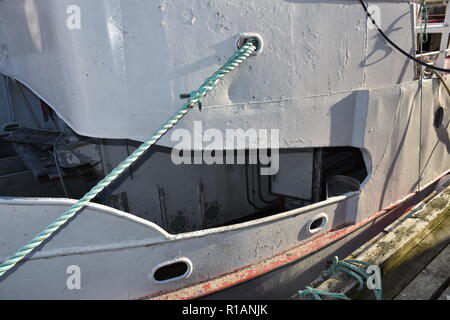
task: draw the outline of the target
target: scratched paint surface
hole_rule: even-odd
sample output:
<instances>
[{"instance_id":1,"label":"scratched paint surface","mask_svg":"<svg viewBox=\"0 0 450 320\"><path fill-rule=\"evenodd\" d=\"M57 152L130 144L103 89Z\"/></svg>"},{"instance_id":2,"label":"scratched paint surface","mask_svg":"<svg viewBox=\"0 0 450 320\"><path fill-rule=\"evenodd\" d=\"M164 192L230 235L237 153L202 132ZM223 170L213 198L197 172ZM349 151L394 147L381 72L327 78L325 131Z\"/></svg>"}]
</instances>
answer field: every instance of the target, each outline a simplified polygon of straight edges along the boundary
<instances>
[{"instance_id":1,"label":"scratched paint surface","mask_svg":"<svg viewBox=\"0 0 450 320\"><path fill-rule=\"evenodd\" d=\"M191 113L181 125L188 129L193 120L202 119L213 128L281 128L281 146L286 148L320 146L354 146L362 149L370 174L360 194L295 211L235 226L173 236L147 222L122 230L118 219L136 222L132 215L98 217L96 211L81 216L34 258L1 284L9 296L20 296L23 292L42 297L41 289L49 277L55 275L63 280L67 263L78 263L85 266L89 280L83 293L72 292L73 297L90 297L133 298L161 290L169 291L198 283L261 261L310 241L305 226L319 211L351 221L359 221L416 189L420 171L423 185L449 168L446 146L439 142L449 138L445 130L436 131L430 125L435 107L424 108L422 115L416 97L418 85L412 81L412 68L397 54L386 51L373 32L366 30L364 15L357 4L346 1L181 1L89 1L44 0L40 1L0 1L1 36L0 70L22 81L43 98L79 133L93 136L143 139L181 103L177 94L188 92L194 88L235 50L236 35L243 31L260 33L265 42L265 50L225 81L205 102L205 111ZM5 222L0 225L4 253L10 253L62 210L42 203L46 210L36 211L33 206L3 203L9 212L0 216ZM185 255L195 261L195 270L187 281L156 285L149 277L151 267L163 261ZM412 46L408 3L380 3L393 39L406 49ZM64 29L68 3L83 6L83 29L75 32ZM438 81L424 81L424 99L432 106L449 103L449 97L440 94ZM104 219L117 231L111 235L105 231L104 238L96 238L97 224ZM55 281L45 295L56 297L63 289L64 281ZM416 155L419 141L425 144L422 165L410 155ZM16 18L15 31L8 30L10 16ZM423 121L423 136L419 135L420 117ZM49 276L32 277L36 270ZM33 279L33 286L20 279ZM110 281L118 273L122 279ZM22 227L10 228L11 222ZM325 27L323 20L333 22ZM23 218L34 223L23 224ZM167 138L162 144L171 145ZM322 234L331 230L330 224Z\"/></svg>"},{"instance_id":2,"label":"scratched paint surface","mask_svg":"<svg viewBox=\"0 0 450 320\"><path fill-rule=\"evenodd\" d=\"M66 122L80 134L94 137L145 140L182 102L178 94L192 91L236 50L236 42L241 32L257 32L264 40L264 51L223 82L205 101L208 112L190 114L181 125L189 129L194 119L203 120L216 128L233 127L247 128L270 127L283 128L287 123L299 127L309 122L295 117L302 112L303 98L357 89L375 88L413 80L413 65L408 63L399 55L388 49L366 25L365 14L358 3L349 1L255 0L251 1L205 0L177 1L118 0L104 1L77 0L1 1L0 6L0 53L0 72L18 79L49 103ZM409 4L380 2L379 6L383 13L383 24L393 39L409 52L413 45ZM68 5L79 5L81 12L81 30L69 30L66 26L68 16L66 12ZM285 147L307 147L317 143L305 129L303 144L294 142L290 132L281 132ZM171 146L171 139L162 139L161 144ZM286 115L278 118L275 110L282 110ZM319 99L317 103L326 107L329 102Z\"/></svg>"}]
</instances>

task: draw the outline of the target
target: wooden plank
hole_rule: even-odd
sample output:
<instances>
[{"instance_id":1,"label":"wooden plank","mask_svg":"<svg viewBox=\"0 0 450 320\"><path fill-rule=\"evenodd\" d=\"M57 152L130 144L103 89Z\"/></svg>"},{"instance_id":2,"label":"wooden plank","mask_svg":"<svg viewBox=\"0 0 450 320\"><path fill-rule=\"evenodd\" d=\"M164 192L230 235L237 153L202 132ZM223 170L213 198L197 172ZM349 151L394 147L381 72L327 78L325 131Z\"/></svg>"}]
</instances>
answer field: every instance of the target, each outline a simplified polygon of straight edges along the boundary
<instances>
[{"instance_id":1,"label":"wooden plank","mask_svg":"<svg viewBox=\"0 0 450 320\"><path fill-rule=\"evenodd\" d=\"M446 186L437 196L425 203L422 202L411 211L401 224L394 223L395 227L387 234L372 245L356 258L379 266L384 273L394 266L398 260L418 244L434 229L450 215L450 187ZM358 287L358 282L352 277L346 274L338 273L320 284L317 289L329 292L338 292L348 294Z\"/></svg>"},{"instance_id":2,"label":"wooden plank","mask_svg":"<svg viewBox=\"0 0 450 320\"><path fill-rule=\"evenodd\" d=\"M450 285L447 288L447 290L446 288L438 299L439 300L450 300Z\"/></svg>"},{"instance_id":3,"label":"wooden plank","mask_svg":"<svg viewBox=\"0 0 450 320\"><path fill-rule=\"evenodd\" d=\"M427 267L423 269L417 277L397 296L395 300L429 300L438 298L442 293L442 292L448 285L448 279L450 279L450 269L449 265L450 259L450 245L447 246Z\"/></svg>"},{"instance_id":4,"label":"wooden plank","mask_svg":"<svg viewBox=\"0 0 450 320\"><path fill-rule=\"evenodd\" d=\"M393 299L438 255L450 242L450 217L448 217L416 246L396 263L389 272L383 275L382 279L383 295L383 299L389 300ZM368 300L373 298L373 293L365 289L357 299Z\"/></svg>"},{"instance_id":5,"label":"wooden plank","mask_svg":"<svg viewBox=\"0 0 450 320\"><path fill-rule=\"evenodd\" d=\"M346 259L355 259L360 256L379 241L381 239L389 233L399 226L409 217L410 213L401 217L388 226L376 236L357 249L349 255ZM442 191L445 187L450 185L450 179L443 184L441 188L430 193L426 198L421 201L421 203L426 204L435 197L438 193Z\"/></svg>"},{"instance_id":6,"label":"wooden plank","mask_svg":"<svg viewBox=\"0 0 450 320\"><path fill-rule=\"evenodd\" d=\"M388 232L385 230L384 230L380 232L380 233L357 249L348 256L347 255L346 259L355 259L359 256L361 255L374 245L381 239L385 236L386 236ZM403 217L399 218L402 219Z\"/></svg>"}]
</instances>

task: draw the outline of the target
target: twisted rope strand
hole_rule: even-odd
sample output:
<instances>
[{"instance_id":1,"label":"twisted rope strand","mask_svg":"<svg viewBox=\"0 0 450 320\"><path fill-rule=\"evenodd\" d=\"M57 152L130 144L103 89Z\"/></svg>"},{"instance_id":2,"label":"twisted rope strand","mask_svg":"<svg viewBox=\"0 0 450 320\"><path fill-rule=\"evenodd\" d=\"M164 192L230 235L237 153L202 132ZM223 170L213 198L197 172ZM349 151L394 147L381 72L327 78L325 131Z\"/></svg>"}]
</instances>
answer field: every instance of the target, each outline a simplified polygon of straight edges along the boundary
<instances>
[{"instance_id":1,"label":"twisted rope strand","mask_svg":"<svg viewBox=\"0 0 450 320\"><path fill-rule=\"evenodd\" d=\"M199 89L193 91L185 104L162 126L157 130L149 140L145 142L122 162L109 174L80 199L45 229L0 265L0 277L22 260L36 248L42 244L53 234L68 222L72 218L87 204L114 181L137 160L154 144L176 124L195 104L200 103L202 98L215 87L222 78L227 74L231 72L246 60L256 49L256 42L250 41L242 46L226 63L202 84Z\"/></svg>"},{"instance_id":2,"label":"twisted rope strand","mask_svg":"<svg viewBox=\"0 0 450 320\"><path fill-rule=\"evenodd\" d=\"M355 260L341 260L340 261L338 257L334 257L332 264L328 270L323 272L324 275L331 275L335 274L340 271L347 273L352 276L358 281L359 285L358 291L362 289L364 285L364 280L366 280L369 276L364 269L357 265L362 265L368 268L369 264L363 261Z\"/></svg>"},{"instance_id":3,"label":"twisted rope strand","mask_svg":"<svg viewBox=\"0 0 450 320\"><path fill-rule=\"evenodd\" d=\"M337 299L344 300L351 300L345 294L339 293L335 293L323 291L313 288L307 285L305 290L298 291L299 296L303 299L304 298L308 295L312 296L314 300L322 300L321 296L326 296Z\"/></svg>"},{"instance_id":4,"label":"twisted rope strand","mask_svg":"<svg viewBox=\"0 0 450 320\"><path fill-rule=\"evenodd\" d=\"M329 276L333 275L340 271L344 272L352 276L358 281L359 285L358 290L362 290L364 286L365 281L369 278L369 275L363 267L368 268L371 264L364 261L352 259L345 260L341 260L336 256L333 260L332 264L328 270L323 272L322 274ZM382 292L381 288L379 289L372 289L377 300L382 300Z\"/></svg>"}]
</instances>

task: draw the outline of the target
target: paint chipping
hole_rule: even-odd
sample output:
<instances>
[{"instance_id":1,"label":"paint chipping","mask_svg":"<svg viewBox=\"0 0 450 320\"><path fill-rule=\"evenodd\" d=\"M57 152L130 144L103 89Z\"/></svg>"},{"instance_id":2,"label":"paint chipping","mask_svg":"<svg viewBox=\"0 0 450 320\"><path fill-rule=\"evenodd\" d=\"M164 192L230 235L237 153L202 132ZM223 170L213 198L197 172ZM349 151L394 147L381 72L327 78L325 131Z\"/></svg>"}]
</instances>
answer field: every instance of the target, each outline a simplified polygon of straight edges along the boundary
<instances>
[{"instance_id":1,"label":"paint chipping","mask_svg":"<svg viewBox=\"0 0 450 320\"><path fill-rule=\"evenodd\" d=\"M339 80L343 80L343 78L344 78L349 65L350 57L350 43L347 36L345 35L342 39L339 50L339 63L338 74Z\"/></svg>"},{"instance_id":2,"label":"paint chipping","mask_svg":"<svg viewBox=\"0 0 450 320\"><path fill-rule=\"evenodd\" d=\"M184 10L182 15L184 23L189 25L193 25L195 23L196 19L194 15L194 11L191 9L187 9L189 10Z\"/></svg>"},{"instance_id":3,"label":"paint chipping","mask_svg":"<svg viewBox=\"0 0 450 320\"><path fill-rule=\"evenodd\" d=\"M315 71L318 63L318 58L317 47L320 43L320 33L313 30L310 26L305 26L302 33L302 37L305 47L306 45L305 52L303 58L304 62L309 66L310 71Z\"/></svg>"}]
</instances>

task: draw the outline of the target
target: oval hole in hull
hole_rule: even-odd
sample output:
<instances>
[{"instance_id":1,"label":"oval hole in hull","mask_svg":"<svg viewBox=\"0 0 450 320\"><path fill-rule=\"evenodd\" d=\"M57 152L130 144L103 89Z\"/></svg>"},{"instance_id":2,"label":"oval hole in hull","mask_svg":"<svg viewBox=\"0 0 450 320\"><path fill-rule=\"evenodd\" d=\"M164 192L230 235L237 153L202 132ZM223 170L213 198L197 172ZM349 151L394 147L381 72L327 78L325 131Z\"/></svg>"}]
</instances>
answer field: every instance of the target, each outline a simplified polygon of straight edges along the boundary
<instances>
[{"instance_id":1,"label":"oval hole in hull","mask_svg":"<svg viewBox=\"0 0 450 320\"><path fill-rule=\"evenodd\" d=\"M185 259L179 259L181 260L176 260L164 263L157 266L153 269L153 279L157 282L161 283L162 282L169 282L177 280L186 279L190 274L192 270L192 265L189 260Z\"/></svg>"}]
</instances>

